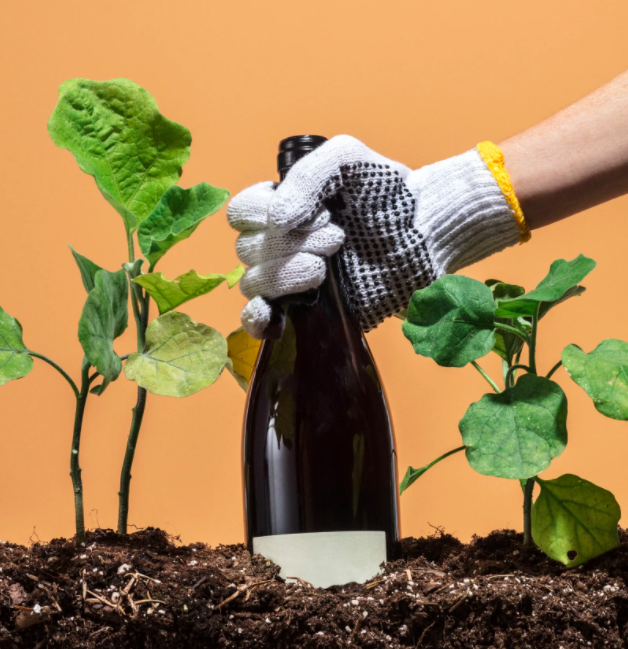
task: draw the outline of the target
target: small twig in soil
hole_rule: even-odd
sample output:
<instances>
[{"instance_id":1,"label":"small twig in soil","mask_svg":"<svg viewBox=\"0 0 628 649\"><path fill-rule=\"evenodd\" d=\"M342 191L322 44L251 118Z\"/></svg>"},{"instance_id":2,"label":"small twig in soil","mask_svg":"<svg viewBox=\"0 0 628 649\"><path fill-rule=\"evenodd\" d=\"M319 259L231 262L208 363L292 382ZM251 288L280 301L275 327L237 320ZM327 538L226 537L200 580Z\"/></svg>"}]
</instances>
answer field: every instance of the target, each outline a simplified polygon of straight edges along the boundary
<instances>
[{"instance_id":1,"label":"small twig in soil","mask_svg":"<svg viewBox=\"0 0 628 649\"><path fill-rule=\"evenodd\" d=\"M471 591L468 589L454 604L448 611L448 613L451 613L463 603L467 598L470 594Z\"/></svg>"},{"instance_id":2,"label":"small twig in soil","mask_svg":"<svg viewBox=\"0 0 628 649\"><path fill-rule=\"evenodd\" d=\"M406 569L407 580L410 582L413 581L412 574L412 573L410 569Z\"/></svg>"},{"instance_id":3,"label":"small twig in soil","mask_svg":"<svg viewBox=\"0 0 628 649\"><path fill-rule=\"evenodd\" d=\"M154 603L163 604L165 605L166 603L165 601L148 598L149 599L139 600L134 603L137 605L145 603L149 603L154 604Z\"/></svg>"},{"instance_id":4,"label":"small twig in soil","mask_svg":"<svg viewBox=\"0 0 628 649\"><path fill-rule=\"evenodd\" d=\"M86 578L85 580L86 575L86 571L84 568L82 575L82 597L84 601L86 599L87 589Z\"/></svg>"},{"instance_id":5,"label":"small twig in soil","mask_svg":"<svg viewBox=\"0 0 628 649\"><path fill-rule=\"evenodd\" d=\"M487 580L490 580L498 578L512 577L515 575L511 574L502 574L500 575L492 575L487 577Z\"/></svg>"},{"instance_id":6,"label":"small twig in soil","mask_svg":"<svg viewBox=\"0 0 628 649\"><path fill-rule=\"evenodd\" d=\"M192 590L194 590L206 581L208 578L206 575L199 580L192 586Z\"/></svg>"},{"instance_id":7,"label":"small twig in soil","mask_svg":"<svg viewBox=\"0 0 628 649\"><path fill-rule=\"evenodd\" d=\"M314 589L314 587L311 583L304 580L298 577L288 577L287 575L286 579L292 579L298 582L301 586Z\"/></svg>"},{"instance_id":8,"label":"small twig in soil","mask_svg":"<svg viewBox=\"0 0 628 649\"><path fill-rule=\"evenodd\" d=\"M417 647L421 646L423 640L427 632L436 624L436 620L429 625L429 626L424 629L422 633L416 646Z\"/></svg>"},{"instance_id":9,"label":"small twig in soil","mask_svg":"<svg viewBox=\"0 0 628 649\"><path fill-rule=\"evenodd\" d=\"M364 587L366 590L371 589L380 584L385 582L385 579L381 579L381 580L374 581L367 584Z\"/></svg>"}]
</instances>

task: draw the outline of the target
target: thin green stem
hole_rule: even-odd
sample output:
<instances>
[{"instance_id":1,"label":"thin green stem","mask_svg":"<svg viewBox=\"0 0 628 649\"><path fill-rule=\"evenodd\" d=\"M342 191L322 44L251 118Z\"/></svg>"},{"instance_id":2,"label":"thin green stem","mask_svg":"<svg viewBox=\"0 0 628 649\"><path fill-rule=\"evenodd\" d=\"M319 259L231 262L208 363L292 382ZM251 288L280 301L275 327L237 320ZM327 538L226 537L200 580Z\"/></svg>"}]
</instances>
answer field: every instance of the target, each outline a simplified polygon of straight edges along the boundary
<instances>
[{"instance_id":1,"label":"thin green stem","mask_svg":"<svg viewBox=\"0 0 628 649\"><path fill-rule=\"evenodd\" d=\"M133 415L120 481L118 524L118 534L126 534L127 530L129 503L131 474L131 470L138 438L141 426L145 408L147 394L145 389L138 386L137 399L136 405L133 409Z\"/></svg>"},{"instance_id":2,"label":"thin green stem","mask_svg":"<svg viewBox=\"0 0 628 649\"><path fill-rule=\"evenodd\" d=\"M138 385L136 405L133 409L133 414L120 480L118 523L118 534L127 534L130 492L131 472L136 448L146 405L147 391ZM134 313L137 331L138 351L142 353L145 343L145 335L148 324L150 302L148 294L143 292L140 286L131 281L132 300L134 305ZM130 261L133 261L132 242L131 238L130 251Z\"/></svg>"},{"instance_id":3,"label":"thin green stem","mask_svg":"<svg viewBox=\"0 0 628 649\"><path fill-rule=\"evenodd\" d=\"M89 394L89 389L91 381L89 376L90 364L85 356L82 363L81 380L81 392L77 394L75 416L72 441L70 471L73 486L74 496L76 535L77 544L85 541L84 507L83 503L82 470L79 464L79 458L80 444L84 413L87 399Z\"/></svg>"},{"instance_id":4,"label":"thin green stem","mask_svg":"<svg viewBox=\"0 0 628 649\"><path fill-rule=\"evenodd\" d=\"M70 385L77 399L79 395L79 390L73 380L65 370L64 370L56 363L49 358L43 355L30 350L26 352L31 356L43 360L57 370L66 380Z\"/></svg>"},{"instance_id":5,"label":"thin green stem","mask_svg":"<svg viewBox=\"0 0 628 649\"><path fill-rule=\"evenodd\" d=\"M127 241L128 251L129 263L133 263L135 259L134 251L134 247L133 234L128 228L127 230Z\"/></svg>"},{"instance_id":6,"label":"thin green stem","mask_svg":"<svg viewBox=\"0 0 628 649\"><path fill-rule=\"evenodd\" d=\"M530 366L529 372L533 374L537 374L536 363L536 347L537 333L539 318L539 312L541 304L540 302L537 306L535 313L532 320L532 329L529 338L529 368Z\"/></svg>"},{"instance_id":7,"label":"thin green stem","mask_svg":"<svg viewBox=\"0 0 628 649\"><path fill-rule=\"evenodd\" d=\"M495 322L494 325L496 329L500 329L512 333L516 335L522 339L527 343L529 343L528 336L522 331L516 327L502 323Z\"/></svg>"},{"instance_id":8,"label":"thin green stem","mask_svg":"<svg viewBox=\"0 0 628 649\"><path fill-rule=\"evenodd\" d=\"M531 511L532 513L532 498L534 486L534 478L528 478L525 485L524 494L524 537L523 541L524 545L529 546L533 545L532 534Z\"/></svg>"},{"instance_id":9,"label":"thin green stem","mask_svg":"<svg viewBox=\"0 0 628 649\"><path fill-rule=\"evenodd\" d=\"M524 369L529 372L530 368L527 366L521 364L517 364L510 367L506 376L505 382L506 390L510 387L514 386L514 379L517 369Z\"/></svg>"},{"instance_id":10,"label":"thin green stem","mask_svg":"<svg viewBox=\"0 0 628 649\"><path fill-rule=\"evenodd\" d=\"M407 480L407 475L402 481L400 488L400 495L412 484L421 476L428 470L436 464L450 456L463 450L466 449L466 445L463 445L444 454L434 460L414 474L411 479Z\"/></svg>"},{"instance_id":11,"label":"thin green stem","mask_svg":"<svg viewBox=\"0 0 628 649\"><path fill-rule=\"evenodd\" d=\"M493 380L481 367L476 361L472 361L472 364L475 368L483 377L489 384L496 393L501 393L501 391L497 385Z\"/></svg>"},{"instance_id":12,"label":"thin green stem","mask_svg":"<svg viewBox=\"0 0 628 649\"><path fill-rule=\"evenodd\" d=\"M546 376L546 378L550 379L555 372L562 366L562 360L561 360L556 363L548 373Z\"/></svg>"}]
</instances>

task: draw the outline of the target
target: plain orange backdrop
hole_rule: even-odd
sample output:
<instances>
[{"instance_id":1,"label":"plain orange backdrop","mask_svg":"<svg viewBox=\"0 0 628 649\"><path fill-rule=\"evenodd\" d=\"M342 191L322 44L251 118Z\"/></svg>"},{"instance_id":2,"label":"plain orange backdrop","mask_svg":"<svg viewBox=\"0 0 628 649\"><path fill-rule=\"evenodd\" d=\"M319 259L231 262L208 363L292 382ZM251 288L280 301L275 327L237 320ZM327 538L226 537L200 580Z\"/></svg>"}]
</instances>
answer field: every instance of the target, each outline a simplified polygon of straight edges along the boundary
<instances>
[{"instance_id":1,"label":"plain orange backdrop","mask_svg":"<svg viewBox=\"0 0 628 649\"><path fill-rule=\"evenodd\" d=\"M151 91L164 115L189 127L193 136L192 153L179 184L186 187L204 180L235 192L257 181L275 178L275 151L280 138L299 133L352 134L383 154L415 168L464 151L486 138L498 142L532 125L598 87L628 67L628 4L623 0L596 3L580 0L451 1L401 0L229 0L110 0L106 2L62 1L2 3L2 96L0 104L2 203L1 219L0 306L22 321L26 345L55 359L78 380L82 351L75 335L85 295L67 244L112 271L126 259L123 223L67 151L56 149L45 126L57 99L57 86L69 77L130 78ZM212 387L184 400L150 396L133 472L130 521L138 527L159 526L189 542L230 543L243 540L241 477L241 426L245 396L227 372ZM34 530L41 540L73 533L72 489L68 473L74 398L67 384L48 366L36 361L32 374L0 388L0 538L26 543ZM532 288L556 258L572 258L582 251L600 263L585 283L589 290L543 319L540 335L540 366L549 370L565 344L575 342L588 351L606 337L628 338L626 287L627 198L621 198L533 234L530 244L510 249L463 272L478 279L496 277ZM457 424L467 406L488 390L473 368L445 369L415 355L393 318L368 336L385 384L395 422L401 473L461 444ZM521 529L521 491L517 482L478 476L458 454L427 474L401 498L403 534L424 535L436 524L464 539L502 527ZM122 376L103 396L88 401L81 458L89 526L115 527L119 475L136 387ZM551 478L570 471L612 490L628 512L628 424L603 418L562 369L556 376L569 395L569 447L544 475ZM170 278L194 268L201 273L224 272L236 266L235 234L227 225L224 208L164 258L160 269ZM237 327L244 300L237 289L222 288L181 308L196 319L227 334ZM115 345L120 354L134 350L132 327ZM497 378L500 364L493 357L481 362Z\"/></svg>"}]
</instances>

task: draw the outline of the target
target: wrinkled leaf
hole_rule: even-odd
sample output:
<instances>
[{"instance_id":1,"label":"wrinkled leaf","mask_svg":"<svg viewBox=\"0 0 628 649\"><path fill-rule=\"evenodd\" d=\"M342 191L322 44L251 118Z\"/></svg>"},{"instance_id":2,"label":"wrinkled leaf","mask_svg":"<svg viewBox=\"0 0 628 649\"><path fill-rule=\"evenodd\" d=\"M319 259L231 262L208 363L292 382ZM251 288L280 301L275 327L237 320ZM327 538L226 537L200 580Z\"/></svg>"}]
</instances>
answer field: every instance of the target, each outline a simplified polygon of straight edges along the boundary
<instances>
[{"instance_id":1,"label":"wrinkled leaf","mask_svg":"<svg viewBox=\"0 0 628 649\"><path fill-rule=\"evenodd\" d=\"M562 259L554 261L551 265L549 273L538 285L533 291L517 298L499 300L495 316L509 318L526 316L530 317L534 316L540 302L559 302L567 298L565 293L572 289L597 266L595 261L580 254L575 260L567 261Z\"/></svg>"},{"instance_id":2,"label":"wrinkled leaf","mask_svg":"<svg viewBox=\"0 0 628 649\"><path fill-rule=\"evenodd\" d=\"M124 269L112 273L103 269L95 273L95 286L89 293L79 323L78 337L88 361L104 377L98 394L102 394L110 382L116 380L122 368L122 362L113 349L113 341L123 333L128 324L128 284Z\"/></svg>"},{"instance_id":3,"label":"wrinkled leaf","mask_svg":"<svg viewBox=\"0 0 628 649\"><path fill-rule=\"evenodd\" d=\"M78 253L70 246L69 246L75 260L78 265L84 287L88 294L95 286L95 276L98 271L103 269L102 268L87 258Z\"/></svg>"},{"instance_id":4,"label":"wrinkled leaf","mask_svg":"<svg viewBox=\"0 0 628 649\"><path fill-rule=\"evenodd\" d=\"M232 374L240 386L247 392L249 384L261 345L261 341L253 338L241 327L227 336L228 352L229 360L227 364L227 368Z\"/></svg>"},{"instance_id":5,"label":"wrinkled leaf","mask_svg":"<svg viewBox=\"0 0 628 649\"><path fill-rule=\"evenodd\" d=\"M554 480L537 480L541 487L541 491L532 508L532 534L534 542L549 556L571 568L578 566L619 546L618 525L621 515L620 507L612 493L572 474L566 474Z\"/></svg>"},{"instance_id":6,"label":"wrinkled leaf","mask_svg":"<svg viewBox=\"0 0 628 649\"><path fill-rule=\"evenodd\" d=\"M493 317L495 308L491 290L481 282L467 277L454 275L445 275L428 287L414 293L411 300L407 318L402 326L403 333L413 345L415 352L421 355L433 358L440 366L460 367L489 353L493 347L495 342Z\"/></svg>"},{"instance_id":7,"label":"wrinkled leaf","mask_svg":"<svg viewBox=\"0 0 628 649\"><path fill-rule=\"evenodd\" d=\"M448 452L437 458L428 464L418 469L415 469L409 466L405 475L400 485L400 489L399 491L400 495L419 478L429 469L438 463L451 455L464 449L466 447L463 446Z\"/></svg>"},{"instance_id":8,"label":"wrinkled leaf","mask_svg":"<svg viewBox=\"0 0 628 649\"><path fill-rule=\"evenodd\" d=\"M594 350L587 354L575 345L569 345L563 350L562 357L563 365L570 376L579 386L583 388L592 399L597 410L608 417L620 420L628 420L628 343L615 339L608 339L601 342Z\"/></svg>"},{"instance_id":9,"label":"wrinkled leaf","mask_svg":"<svg viewBox=\"0 0 628 649\"><path fill-rule=\"evenodd\" d=\"M70 151L83 171L93 176L104 197L121 215L129 231L134 231L139 223L147 218L165 191L180 178L183 164L188 161L191 139L190 132L183 126L167 119L159 113L156 102L146 90L128 79L116 79L108 81L96 81L78 78L66 81L59 87L59 99L48 123L48 131L55 144Z\"/></svg>"},{"instance_id":10,"label":"wrinkled leaf","mask_svg":"<svg viewBox=\"0 0 628 649\"><path fill-rule=\"evenodd\" d=\"M196 271L192 270L172 280L166 278L159 272L142 275L133 281L143 287L146 291L155 301L161 314L167 313L184 303L202 295L209 293L226 280L230 289L239 281L245 271L243 265L238 265L235 269L226 274L219 274L199 275Z\"/></svg>"},{"instance_id":11,"label":"wrinkled leaf","mask_svg":"<svg viewBox=\"0 0 628 649\"><path fill-rule=\"evenodd\" d=\"M500 394L487 394L471 405L460 422L459 427L466 449L466 456L473 469L484 475L513 479L533 477L548 467L552 459L562 454L567 442L566 418L567 414L567 400L560 386L551 380L531 374L524 374L513 387Z\"/></svg>"},{"instance_id":12,"label":"wrinkled leaf","mask_svg":"<svg viewBox=\"0 0 628 649\"><path fill-rule=\"evenodd\" d=\"M211 385L219 377L227 362L227 342L219 332L203 324L197 323L184 313L170 312L152 321L146 330L146 345L143 352L131 354L125 363L125 374L128 379L133 381L153 394L176 397L184 397L189 396Z\"/></svg>"},{"instance_id":13,"label":"wrinkled leaf","mask_svg":"<svg viewBox=\"0 0 628 649\"><path fill-rule=\"evenodd\" d=\"M175 185L167 190L148 218L142 222L138 230L138 239L140 247L152 268L165 253L177 243L190 237L203 220L220 209L229 197L228 190L214 187L204 182L188 189L184 189Z\"/></svg>"},{"instance_id":14,"label":"wrinkled leaf","mask_svg":"<svg viewBox=\"0 0 628 649\"><path fill-rule=\"evenodd\" d=\"M18 320L8 314L0 307L0 386L11 380L23 378L32 370L33 364L33 360L28 354L28 350L23 343L22 334L22 327Z\"/></svg>"}]
</instances>

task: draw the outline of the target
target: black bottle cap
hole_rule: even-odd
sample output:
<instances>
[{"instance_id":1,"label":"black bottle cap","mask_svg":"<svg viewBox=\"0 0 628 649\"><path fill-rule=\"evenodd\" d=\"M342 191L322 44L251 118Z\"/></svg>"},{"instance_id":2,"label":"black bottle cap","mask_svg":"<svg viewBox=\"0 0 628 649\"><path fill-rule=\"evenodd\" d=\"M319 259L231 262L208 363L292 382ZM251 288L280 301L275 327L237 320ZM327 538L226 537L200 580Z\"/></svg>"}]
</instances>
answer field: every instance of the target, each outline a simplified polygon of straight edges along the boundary
<instances>
[{"instance_id":1,"label":"black bottle cap","mask_svg":"<svg viewBox=\"0 0 628 649\"><path fill-rule=\"evenodd\" d=\"M299 135L286 138L282 140L279 145L279 152L277 162L281 181L285 176L294 163L325 142L327 138L316 135Z\"/></svg>"}]
</instances>

